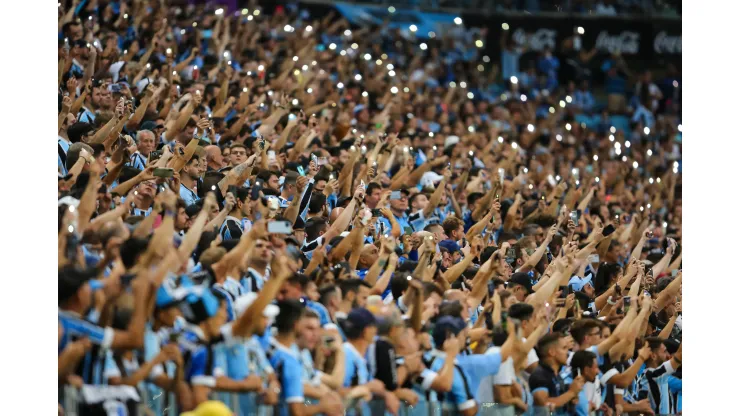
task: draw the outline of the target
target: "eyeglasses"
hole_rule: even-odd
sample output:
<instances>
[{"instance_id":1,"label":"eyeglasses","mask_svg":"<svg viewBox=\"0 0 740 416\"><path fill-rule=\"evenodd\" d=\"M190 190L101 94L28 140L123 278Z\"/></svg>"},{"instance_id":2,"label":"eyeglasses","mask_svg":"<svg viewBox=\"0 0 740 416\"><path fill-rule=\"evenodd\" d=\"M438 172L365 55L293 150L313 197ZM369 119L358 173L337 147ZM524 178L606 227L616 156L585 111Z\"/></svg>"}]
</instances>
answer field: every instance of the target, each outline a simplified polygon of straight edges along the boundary
<instances>
[{"instance_id":1,"label":"eyeglasses","mask_svg":"<svg viewBox=\"0 0 740 416\"><path fill-rule=\"evenodd\" d=\"M237 156L245 156L246 154L246 152L237 151L233 151L229 154Z\"/></svg>"}]
</instances>

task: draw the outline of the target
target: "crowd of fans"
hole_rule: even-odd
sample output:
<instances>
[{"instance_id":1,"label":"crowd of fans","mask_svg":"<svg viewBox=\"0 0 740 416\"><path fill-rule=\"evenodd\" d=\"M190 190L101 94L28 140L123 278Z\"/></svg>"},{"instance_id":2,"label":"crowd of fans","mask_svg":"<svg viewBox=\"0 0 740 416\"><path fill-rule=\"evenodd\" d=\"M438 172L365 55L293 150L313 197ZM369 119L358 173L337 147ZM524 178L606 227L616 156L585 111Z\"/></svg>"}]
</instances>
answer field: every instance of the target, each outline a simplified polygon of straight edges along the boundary
<instances>
[{"instance_id":1,"label":"crowd of fans","mask_svg":"<svg viewBox=\"0 0 740 416\"><path fill-rule=\"evenodd\" d=\"M681 413L681 154L680 95L664 93L647 74L623 74L624 102L614 102L610 74L618 64L605 68L605 101L595 94L590 74L563 68L544 52L529 65L505 46L501 58L488 56L465 31L444 31L423 42L386 27L352 27L338 15L313 16L293 5L228 11L216 5L170 6L166 0L76 1L59 6L58 231L58 365L60 414L71 409L79 415L141 414L248 415L269 410L282 415L394 414L418 410L483 415L493 402L498 414L617 415ZM628 120L617 129L614 116Z\"/></svg>"}]
</instances>

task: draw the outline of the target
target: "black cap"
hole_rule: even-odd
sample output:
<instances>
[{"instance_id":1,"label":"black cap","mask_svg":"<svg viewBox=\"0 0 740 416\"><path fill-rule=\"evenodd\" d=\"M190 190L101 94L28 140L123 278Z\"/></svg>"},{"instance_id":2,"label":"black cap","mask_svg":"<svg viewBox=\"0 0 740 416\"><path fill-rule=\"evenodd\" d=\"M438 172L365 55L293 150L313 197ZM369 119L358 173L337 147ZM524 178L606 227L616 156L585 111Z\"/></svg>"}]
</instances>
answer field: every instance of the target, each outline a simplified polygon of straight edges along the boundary
<instances>
[{"instance_id":1,"label":"black cap","mask_svg":"<svg viewBox=\"0 0 740 416\"><path fill-rule=\"evenodd\" d=\"M521 285L527 289L528 293L534 293L534 290L532 288L532 284L530 276L526 273L522 272L518 272L513 274L509 280L509 288L513 284Z\"/></svg>"},{"instance_id":2,"label":"black cap","mask_svg":"<svg viewBox=\"0 0 740 416\"><path fill-rule=\"evenodd\" d=\"M449 335L457 336L462 331L466 328L466 323L462 318L450 316L444 316L438 319L435 324L432 332L432 336L435 346L440 349Z\"/></svg>"},{"instance_id":3,"label":"black cap","mask_svg":"<svg viewBox=\"0 0 740 416\"><path fill-rule=\"evenodd\" d=\"M370 326L376 325L376 321L375 318L371 312L364 308L355 308L347 315L346 323L350 325L354 328L359 332Z\"/></svg>"},{"instance_id":4,"label":"black cap","mask_svg":"<svg viewBox=\"0 0 740 416\"><path fill-rule=\"evenodd\" d=\"M96 277L98 272L92 268L83 269L72 266L66 266L58 271L58 302L60 304L67 300L76 294L79 289L88 281Z\"/></svg>"}]
</instances>

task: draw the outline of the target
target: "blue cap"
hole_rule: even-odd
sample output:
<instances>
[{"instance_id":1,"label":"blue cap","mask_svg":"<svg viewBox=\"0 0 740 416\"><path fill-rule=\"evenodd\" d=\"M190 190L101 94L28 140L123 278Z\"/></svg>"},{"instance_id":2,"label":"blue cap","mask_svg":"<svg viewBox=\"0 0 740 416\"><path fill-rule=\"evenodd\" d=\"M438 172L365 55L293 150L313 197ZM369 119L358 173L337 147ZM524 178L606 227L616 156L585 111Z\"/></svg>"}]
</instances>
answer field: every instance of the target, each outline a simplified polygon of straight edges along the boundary
<instances>
[{"instance_id":1,"label":"blue cap","mask_svg":"<svg viewBox=\"0 0 740 416\"><path fill-rule=\"evenodd\" d=\"M585 286L589 284L593 287L592 280L592 274L588 274L583 278L577 276L573 276L569 281L569 286L571 286L574 291L581 291Z\"/></svg>"},{"instance_id":2,"label":"blue cap","mask_svg":"<svg viewBox=\"0 0 740 416\"><path fill-rule=\"evenodd\" d=\"M466 328L466 323L461 317L444 316L439 318L435 324L432 332L432 336L434 343L437 348L441 348L448 336L451 335L456 336Z\"/></svg>"},{"instance_id":3,"label":"blue cap","mask_svg":"<svg viewBox=\"0 0 740 416\"><path fill-rule=\"evenodd\" d=\"M453 240L444 240L440 242L439 243L439 247L442 248L446 249L448 252L453 253L457 252L461 250L459 245Z\"/></svg>"},{"instance_id":4,"label":"blue cap","mask_svg":"<svg viewBox=\"0 0 740 416\"><path fill-rule=\"evenodd\" d=\"M375 318L371 312L364 308L356 308L349 312L347 317L346 322L359 331L361 331L370 326L376 325L376 321Z\"/></svg>"}]
</instances>

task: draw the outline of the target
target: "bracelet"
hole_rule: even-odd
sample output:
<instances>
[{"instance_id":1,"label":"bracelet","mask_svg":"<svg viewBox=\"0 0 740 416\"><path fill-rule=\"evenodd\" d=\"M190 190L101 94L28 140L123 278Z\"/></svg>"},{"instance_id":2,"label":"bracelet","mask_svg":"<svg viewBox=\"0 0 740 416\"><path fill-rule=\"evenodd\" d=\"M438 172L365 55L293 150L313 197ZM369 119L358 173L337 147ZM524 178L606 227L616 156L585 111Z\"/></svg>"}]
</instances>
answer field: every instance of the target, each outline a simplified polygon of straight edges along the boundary
<instances>
[{"instance_id":1,"label":"bracelet","mask_svg":"<svg viewBox=\"0 0 740 416\"><path fill-rule=\"evenodd\" d=\"M612 298L610 295L607 300L607 303L612 306L616 304L616 302L612 300Z\"/></svg>"}]
</instances>

